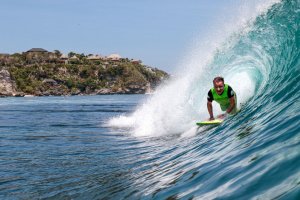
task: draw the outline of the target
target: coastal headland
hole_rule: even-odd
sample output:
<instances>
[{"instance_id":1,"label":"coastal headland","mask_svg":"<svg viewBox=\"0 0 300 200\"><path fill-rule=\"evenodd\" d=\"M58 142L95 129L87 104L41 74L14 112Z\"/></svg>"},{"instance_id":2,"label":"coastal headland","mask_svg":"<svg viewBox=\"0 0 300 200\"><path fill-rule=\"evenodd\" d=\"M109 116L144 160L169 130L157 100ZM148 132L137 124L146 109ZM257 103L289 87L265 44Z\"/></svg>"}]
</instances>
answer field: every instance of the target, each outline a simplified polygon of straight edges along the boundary
<instances>
[{"instance_id":1,"label":"coastal headland","mask_svg":"<svg viewBox=\"0 0 300 200\"><path fill-rule=\"evenodd\" d=\"M58 50L51 52L41 48L34 48L22 53L6 54L0 54L0 96L4 97L9 96L26 96L26 95L41 96L85 95L118 94L138 94L151 93L162 81L166 80L169 76L166 72L143 64L141 60L123 58L117 54L112 54L108 56L89 54L88 55L71 52L65 55Z\"/></svg>"}]
</instances>

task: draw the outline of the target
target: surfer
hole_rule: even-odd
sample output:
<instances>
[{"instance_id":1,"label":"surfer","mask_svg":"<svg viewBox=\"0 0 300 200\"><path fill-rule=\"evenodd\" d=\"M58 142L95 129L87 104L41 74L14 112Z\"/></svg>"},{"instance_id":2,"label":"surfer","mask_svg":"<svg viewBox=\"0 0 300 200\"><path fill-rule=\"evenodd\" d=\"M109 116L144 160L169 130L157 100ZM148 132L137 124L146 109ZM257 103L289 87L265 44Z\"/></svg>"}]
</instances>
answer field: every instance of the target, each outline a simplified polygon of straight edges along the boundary
<instances>
[{"instance_id":1,"label":"surfer","mask_svg":"<svg viewBox=\"0 0 300 200\"><path fill-rule=\"evenodd\" d=\"M219 102L222 111L226 111L227 112L216 117L219 118L223 118L228 114L235 114L237 111L237 102L236 95L232 88L228 85L224 83L224 78L219 76L214 78L213 83L214 87L209 90L207 100L207 108L210 116L209 120L214 120L213 110L212 105L212 101L215 100L218 104Z\"/></svg>"}]
</instances>

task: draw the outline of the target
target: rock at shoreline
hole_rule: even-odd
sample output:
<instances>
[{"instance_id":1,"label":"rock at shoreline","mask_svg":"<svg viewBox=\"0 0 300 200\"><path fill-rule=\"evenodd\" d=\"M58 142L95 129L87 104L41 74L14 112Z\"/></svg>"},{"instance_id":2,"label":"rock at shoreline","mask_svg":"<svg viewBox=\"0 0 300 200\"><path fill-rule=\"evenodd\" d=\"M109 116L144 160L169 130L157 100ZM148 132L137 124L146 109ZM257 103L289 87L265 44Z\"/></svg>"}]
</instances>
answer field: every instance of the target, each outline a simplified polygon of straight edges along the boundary
<instances>
[{"instance_id":1,"label":"rock at shoreline","mask_svg":"<svg viewBox=\"0 0 300 200\"><path fill-rule=\"evenodd\" d=\"M0 96L13 96L17 95L16 89L16 85L15 81L12 80L10 74L8 70L4 69L3 68L0 72Z\"/></svg>"}]
</instances>

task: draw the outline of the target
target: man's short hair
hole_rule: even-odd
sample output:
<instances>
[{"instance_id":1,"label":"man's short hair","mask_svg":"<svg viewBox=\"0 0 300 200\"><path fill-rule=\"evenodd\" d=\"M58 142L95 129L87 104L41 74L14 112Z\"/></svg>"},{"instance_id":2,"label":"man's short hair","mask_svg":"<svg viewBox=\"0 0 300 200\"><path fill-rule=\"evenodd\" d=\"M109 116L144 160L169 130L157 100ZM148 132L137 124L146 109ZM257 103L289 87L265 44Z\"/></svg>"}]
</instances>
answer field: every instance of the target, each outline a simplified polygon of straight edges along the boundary
<instances>
[{"instance_id":1,"label":"man's short hair","mask_svg":"<svg viewBox=\"0 0 300 200\"><path fill-rule=\"evenodd\" d=\"M222 81L224 84L224 78L220 76L217 77L216 76L213 80L213 83Z\"/></svg>"}]
</instances>

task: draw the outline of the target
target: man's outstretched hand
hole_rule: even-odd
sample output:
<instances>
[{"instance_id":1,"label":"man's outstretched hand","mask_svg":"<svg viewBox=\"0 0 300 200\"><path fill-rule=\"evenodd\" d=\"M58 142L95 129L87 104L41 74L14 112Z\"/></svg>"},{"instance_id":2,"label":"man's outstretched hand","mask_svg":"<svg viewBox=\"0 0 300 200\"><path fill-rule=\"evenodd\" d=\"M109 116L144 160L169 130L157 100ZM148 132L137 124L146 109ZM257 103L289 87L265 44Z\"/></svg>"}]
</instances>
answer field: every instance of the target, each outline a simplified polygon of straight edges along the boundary
<instances>
[{"instance_id":1,"label":"man's outstretched hand","mask_svg":"<svg viewBox=\"0 0 300 200\"><path fill-rule=\"evenodd\" d=\"M221 114L216 117L222 119L224 118L228 115L226 114Z\"/></svg>"}]
</instances>

